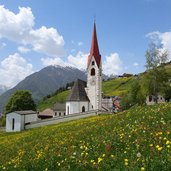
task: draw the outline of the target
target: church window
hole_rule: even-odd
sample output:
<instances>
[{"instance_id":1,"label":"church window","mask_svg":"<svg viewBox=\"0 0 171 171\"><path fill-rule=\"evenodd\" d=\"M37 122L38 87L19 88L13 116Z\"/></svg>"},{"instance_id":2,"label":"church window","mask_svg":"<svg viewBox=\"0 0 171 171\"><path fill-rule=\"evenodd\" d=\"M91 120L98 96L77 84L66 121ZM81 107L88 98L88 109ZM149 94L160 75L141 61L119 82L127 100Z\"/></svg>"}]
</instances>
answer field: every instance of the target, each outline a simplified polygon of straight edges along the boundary
<instances>
[{"instance_id":1,"label":"church window","mask_svg":"<svg viewBox=\"0 0 171 171\"><path fill-rule=\"evenodd\" d=\"M95 65L95 63L96 62L92 61L92 65Z\"/></svg>"},{"instance_id":2,"label":"church window","mask_svg":"<svg viewBox=\"0 0 171 171\"><path fill-rule=\"evenodd\" d=\"M93 67L91 70L91 76L94 76L95 74L95 69Z\"/></svg>"},{"instance_id":3,"label":"church window","mask_svg":"<svg viewBox=\"0 0 171 171\"><path fill-rule=\"evenodd\" d=\"M82 112L85 112L85 106L82 107Z\"/></svg>"},{"instance_id":4,"label":"church window","mask_svg":"<svg viewBox=\"0 0 171 171\"><path fill-rule=\"evenodd\" d=\"M61 112L59 112L59 116L61 116Z\"/></svg>"}]
</instances>

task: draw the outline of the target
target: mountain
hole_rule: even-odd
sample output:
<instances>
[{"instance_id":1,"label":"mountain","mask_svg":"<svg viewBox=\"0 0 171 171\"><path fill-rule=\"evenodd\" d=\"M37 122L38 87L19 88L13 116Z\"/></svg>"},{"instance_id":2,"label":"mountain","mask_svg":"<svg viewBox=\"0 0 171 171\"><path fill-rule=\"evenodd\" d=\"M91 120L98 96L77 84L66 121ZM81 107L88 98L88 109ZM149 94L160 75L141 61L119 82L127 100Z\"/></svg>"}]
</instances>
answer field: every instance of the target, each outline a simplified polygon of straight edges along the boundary
<instances>
[{"instance_id":1,"label":"mountain","mask_svg":"<svg viewBox=\"0 0 171 171\"><path fill-rule=\"evenodd\" d=\"M4 85L0 85L0 95L7 91L9 88L8 87Z\"/></svg>"},{"instance_id":2,"label":"mountain","mask_svg":"<svg viewBox=\"0 0 171 171\"><path fill-rule=\"evenodd\" d=\"M27 90L31 91L33 98L37 103L41 98L42 98L45 96L54 92L59 88L65 86L66 84L76 80L78 78L83 79L81 80L86 80L86 73L76 68L70 67L53 66L49 66L44 68L38 72L32 74L19 83L13 88L7 91L0 96L0 112L2 112L4 106L8 100L11 95L17 90Z\"/></svg>"}]
</instances>

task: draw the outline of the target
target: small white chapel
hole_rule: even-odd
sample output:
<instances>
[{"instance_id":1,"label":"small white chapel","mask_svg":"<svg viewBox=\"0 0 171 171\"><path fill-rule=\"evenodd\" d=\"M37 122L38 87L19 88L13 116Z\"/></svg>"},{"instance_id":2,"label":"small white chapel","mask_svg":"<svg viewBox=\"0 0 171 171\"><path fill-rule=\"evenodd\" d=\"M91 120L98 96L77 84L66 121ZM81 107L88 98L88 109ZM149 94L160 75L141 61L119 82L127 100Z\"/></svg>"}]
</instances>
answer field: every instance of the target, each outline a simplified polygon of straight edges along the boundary
<instances>
[{"instance_id":1,"label":"small white chapel","mask_svg":"<svg viewBox=\"0 0 171 171\"><path fill-rule=\"evenodd\" d=\"M97 37L96 30L96 25L94 22L94 27L93 31L91 47L89 57L88 55L87 70L87 84L85 81L78 79L75 83L67 99L66 106L66 115L89 111L96 110L100 111L102 107L102 67L101 56L99 50Z\"/></svg>"}]
</instances>

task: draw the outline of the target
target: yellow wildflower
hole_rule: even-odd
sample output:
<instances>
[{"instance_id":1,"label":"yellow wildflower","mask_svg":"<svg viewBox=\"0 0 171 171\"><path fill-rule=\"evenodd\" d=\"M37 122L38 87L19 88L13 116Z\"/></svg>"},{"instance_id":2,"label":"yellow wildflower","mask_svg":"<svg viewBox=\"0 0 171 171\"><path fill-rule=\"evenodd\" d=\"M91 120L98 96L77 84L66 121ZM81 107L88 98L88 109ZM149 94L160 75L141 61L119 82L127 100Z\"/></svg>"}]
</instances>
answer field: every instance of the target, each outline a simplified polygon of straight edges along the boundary
<instances>
[{"instance_id":1,"label":"yellow wildflower","mask_svg":"<svg viewBox=\"0 0 171 171\"><path fill-rule=\"evenodd\" d=\"M89 161L92 163L95 161L93 160Z\"/></svg>"},{"instance_id":2,"label":"yellow wildflower","mask_svg":"<svg viewBox=\"0 0 171 171\"><path fill-rule=\"evenodd\" d=\"M158 151L160 151L164 148L162 147L160 147L159 146Z\"/></svg>"},{"instance_id":3,"label":"yellow wildflower","mask_svg":"<svg viewBox=\"0 0 171 171\"><path fill-rule=\"evenodd\" d=\"M159 148L161 146L157 145L156 144L156 148Z\"/></svg>"},{"instance_id":4,"label":"yellow wildflower","mask_svg":"<svg viewBox=\"0 0 171 171\"><path fill-rule=\"evenodd\" d=\"M170 145L167 145L167 148L170 148Z\"/></svg>"},{"instance_id":5,"label":"yellow wildflower","mask_svg":"<svg viewBox=\"0 0 171 171\"><path fill-rule=\"evenodd\" d=\"M141 171L144 171L146 169L143 167L141 167Z\"/></svg>"},{"instance_id":6,"label":"yellow wildflower","mask_svg":"<svg viewBox=\"0 0 171 171\"><path fill-rule=\"evenodd\" d=\"M128 166L128 162L125 162L125 166Z\"/></svg>"},{"instance_id":7,"label":"yellow wildflower","mask_svg":"<svg viewBox=\"0 0 171 171\"><path fill-rule=\"evenodd\" d=\"M166 145L170 144L170 141L167 140L166 143Z\"/></svg>"},{"instance_id":8,"label":"yellow wildflower","mask_svg":"<svg viewBox=\"0 0 171 171\"><path fill-rule=\"evenodd\" d=\"M128 162L128 159L124 159L125 162Z\"/></svg>"},{"instance_id":9,"label":"yellow wildflower","mask_svg":"<svg viewBox=\"0 0 171 171\"><path fill-rule=\"evenodd\" d=\"M112 158L114 158L114 155L111 155Z\"/></svg>"},{"instance_id":10,"label":"yellow wildflower","mask_svg":"<svg viewBox=\"0 0 171 171\"><path fill-rule=\"evenodd\" d=\"M98 165L103 159L99 157L98 160Z\"/></svg>"}]
</instances>

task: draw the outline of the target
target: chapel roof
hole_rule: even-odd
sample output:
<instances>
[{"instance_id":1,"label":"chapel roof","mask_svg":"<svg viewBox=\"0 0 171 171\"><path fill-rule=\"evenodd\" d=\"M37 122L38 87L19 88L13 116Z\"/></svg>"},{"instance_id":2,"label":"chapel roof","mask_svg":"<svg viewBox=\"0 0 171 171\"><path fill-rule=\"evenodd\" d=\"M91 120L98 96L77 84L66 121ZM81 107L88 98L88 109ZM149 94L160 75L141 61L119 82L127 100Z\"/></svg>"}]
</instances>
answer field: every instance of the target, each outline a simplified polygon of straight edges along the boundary
<instances>
[{"instance_id":1,"label":"chapel roof","mask_svg":"<svg viewBox=\"0 0 171 171\"><path fill-rule=\"evenodd\" d=\"M85 90L86 84L86 82L82 80L79 79L75 82L70 94L69 95L67 99L67 101L89 101L89 99L87 95Z\"/></svg>"},{"instance_id":2,"label":"chapel roof","mask_svg":"<svg viewBox=\"0 0 171 171\"><path fill-rule=\"evenodd\" d=\"M25 115L34 114L38 114L34 111L30 110L26 110L22 111L14 111L14 113L16 113L20 115ZM13 113L12 111L11 113Z\"/></svg>"}]
</instances>

